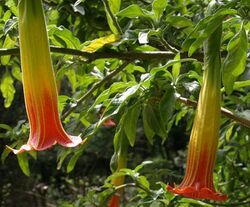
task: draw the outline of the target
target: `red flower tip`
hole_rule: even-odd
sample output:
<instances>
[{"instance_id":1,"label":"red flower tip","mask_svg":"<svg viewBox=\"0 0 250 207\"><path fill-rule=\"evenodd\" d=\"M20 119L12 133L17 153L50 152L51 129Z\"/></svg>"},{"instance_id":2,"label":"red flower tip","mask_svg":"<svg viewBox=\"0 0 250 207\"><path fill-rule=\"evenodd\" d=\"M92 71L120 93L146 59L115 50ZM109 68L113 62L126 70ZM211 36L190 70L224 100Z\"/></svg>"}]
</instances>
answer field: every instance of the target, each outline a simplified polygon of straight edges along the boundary
<instances>
[{"instance_id":1,"label":"red flower tip","mask_svg":"<svg viewBox=\"0 0 250 207\"><path fill-rule=\"evenodd\" d=\"M109 207L119 207L120 205L120 196L114 195L113 195L109 203Z\"/></svg>"},{"instance_id":2,"label":"red flower tip","mask_svg":"<svg viewBox=\"0 0 250 207\"><path fill-rule=\"evenodd\" d=\"M18 150L16 149L11 148L10 146L5 146L9 149L15 154L20 154L24 152L28 152L34 150L40 151L51 148L51 147L57 143L57 141L55 141L54 144L50 145L45 145L41 148L36 148L31 144L28 141L28 143L21 146ZM84 144L86 141L86 139L82 140L81 137L77 136L69 136L71 141L69 142L62 142L60 139L60 142L58 141L59 144L65 147L69 147L69 148L78 146L79 145Z\"/></svg>"},{"instance_id":3,"label":"red flower tip","mask_svg":"<svg viewBox=\"0 0 250 207\"><path fill-rule=\"evenodd\" d=\"M182 196L191 198L196 199L206 199L218 201L224 201L228 199L227 195L225 195L218 193L213 190L209 188L205 187L198 189L194 187L189 186L187 187L174 187L174 188L168 185L167 185L166 189L168 190L166 191L173 192L171 193L182 195Z\"/></svg>"},{"instance_id":4,"label":"red flower tip","mask_svg":"<svg viewBox=\"0 0 250 207\"><path fill-rule=\"evenodd\" d=\"M112 126L112 127L116 126L116 124L112 119L108 119L101 124L106 127Z\"/></svg>"}]
</instances>

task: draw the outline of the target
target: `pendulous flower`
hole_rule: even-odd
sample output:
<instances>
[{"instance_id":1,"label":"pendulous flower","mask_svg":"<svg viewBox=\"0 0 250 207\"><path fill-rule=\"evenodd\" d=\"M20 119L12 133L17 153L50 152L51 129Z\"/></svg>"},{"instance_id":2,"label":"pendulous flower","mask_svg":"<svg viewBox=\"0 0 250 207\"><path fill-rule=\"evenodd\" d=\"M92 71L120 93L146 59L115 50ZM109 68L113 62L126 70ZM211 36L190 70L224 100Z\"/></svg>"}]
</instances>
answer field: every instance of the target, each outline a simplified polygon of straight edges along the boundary
<instances>
[{"instance_id":1,"label":"pendulous flower","mask_svg":"<svg viewBox=\"0 0 250 207\"><path fill-rule=\"evenodd\" d=\"M27 144L23 145L19 150L12 149L15 154L16 154L32 150L44 150L49 148L57 143L66 147L73 147L79 145L82 141L81 137L68 135L63 128L59 118L58 103L58 97L54 72L50 55L47 33L43 9L41 0L20 0L18 5L19 9L19 19L18 21L19 27L21 64L22 70L25 103L30 126L30 135Z\"/></svg>"},{"instance_id":2,"label":"pendulous flower","mask_svg":"<svg viewBox=\"0 0 250 207\"><path fill-rule=\"evenodd\" d=\"M195 117L190 139L188 151L187 167L184 178L180 185L175 187L167 186L167 191L187 197L198 199L208 199L212 200L223 201L227 199L227 196L216 192L213 181L213 171L216 159L218 143L220 122L220 102L221 96L220 92L221 84L221 68L220 47L222 28L221 23L216 30L210 35L204 46L204 68L203 85L200 92L197 111Z\"/></svg>"},{"instance_id":3,"label":"pendulous flower","mask_svg":"<svg viewBox=\"0 0 250 207\"><path fill-rule=\"evenodd\" d=\"M119 149L117 150L116 148L117 153L116 151L111 161L111 167L113 172L119 172L122 168L126 168L127 166L127 158L128 146L128 142L127 137L123 136L121 136L119 140L120 140ZM110 200L109 199L108 207L120 207L120 201L122 197L124 192L124 188L120 188L122 189L117 190L114 195L113 194ZM118 176L113 178L111 182L116 187L123 185L124 183L125 178L123 174L122 176Z\"/></svg>"}]
</instances>

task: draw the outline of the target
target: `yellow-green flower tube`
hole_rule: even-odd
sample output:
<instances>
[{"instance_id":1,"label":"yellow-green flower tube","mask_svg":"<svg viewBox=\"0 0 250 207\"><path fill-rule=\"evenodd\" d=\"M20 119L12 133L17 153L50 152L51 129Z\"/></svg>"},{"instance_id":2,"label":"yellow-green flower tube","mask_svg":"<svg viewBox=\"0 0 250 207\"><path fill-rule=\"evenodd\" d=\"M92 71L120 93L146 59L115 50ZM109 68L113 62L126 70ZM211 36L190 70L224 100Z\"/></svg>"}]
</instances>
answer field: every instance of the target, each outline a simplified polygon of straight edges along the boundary
<instances>
[{"instance_id":1,"label":"yellow-green flower tube","mask_svg":"<svg viewBox=\"0 0 250 207\"><path fill-rule=\"evenodd\" d=\"M20 49L22 73L23 77L23 82L25 102L27 112L30 125L30 134L28 142L18 150L13 150L13 152L17 154L25 151L34 150L44 150L51 147L57 143L66 147L73 147L81 143L82 141L80 137L69 136L64 130L59 118L58 105L58 98L55 77L52 65L50 54L46 27L43 9L41 0L20 0L18 5L19 9L19 22L18 20L19 27Z\"/></svg>"},{"instance_id":2,"label":"yellow-green flower tube","mask_svg":"<svg viewBox=\"0 0 250 207\"><path fill-rule=\"evenodd\" d=\"M126 168L127 166L127 156L129 143L128 142L127 137L123 136L121 136L120 141L121 143L115 155L116 159L114 159L114 163L111 164L116 166L114 170L113 168L112 171L117 172L119 172L122 168ZM112 196L110 200L109 199L108 207L119 207L120 205L120 201L123 194L124 190L122 187L121 189L117 190L115 194L113 195ZM115 186L120 186L124 184L125 177L123 176L117 176L119 177L114 177L112 180L112 184Z\"/></svg>"}]
</instances>

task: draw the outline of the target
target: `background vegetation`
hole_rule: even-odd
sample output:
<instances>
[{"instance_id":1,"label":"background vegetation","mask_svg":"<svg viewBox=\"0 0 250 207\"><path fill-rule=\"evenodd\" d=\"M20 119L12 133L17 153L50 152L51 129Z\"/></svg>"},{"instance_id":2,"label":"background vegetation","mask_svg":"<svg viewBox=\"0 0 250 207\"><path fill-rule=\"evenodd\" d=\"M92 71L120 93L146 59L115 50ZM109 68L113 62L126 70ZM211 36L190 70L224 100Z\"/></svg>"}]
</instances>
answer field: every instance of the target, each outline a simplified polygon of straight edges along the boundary
<instances>
[{"instance_id":1,"label":"background vegetation","mask_svg":"<svg viewBox=\"0 0 250 207\"><path fill-rule=\"evenodd\" d=\"M28 140L29 128L24 103L18 44L18 33L17 20L18 16L16 0L0 1L0 90L0 150L1 154L0 177L0 206L58 206L67 207L84 206L88 207L97 206L103 207L116 189L111 183L110 163L114 165L119 145L119 137L124 136L128 143L128 166L121 173L127 176L124 187L125 191L123 200L124 206L148 206L152 207L169 206L180 207L191 206L250 206L250 153L249 149L250 145L250 66L248 56L249 36L244 36L250 28L250 5L248 0L222 1L222 12L205 18L205 12L209 1L193 0L69 0L44 0L44 5L52 57L59 91L59 107L64 126L67 132L86 138L86 143L74 149L67 149L57 146L49 150L37 153L33 152L16 156L8 152L4 145L18 147ZM222 106L227 109L222 115L218 155L214 175L216 188L230 197L226 203L220 203L183 198L166 192L165 187L167 183L179 183L184 174L187 146L202 78L203 52L201 46L218 22L218 17L223 17L223 38L221 46L224 68L223 66ZM108 126L105 121L111 119L115 122L117 126Z\"/></svg>"}]
</instances>

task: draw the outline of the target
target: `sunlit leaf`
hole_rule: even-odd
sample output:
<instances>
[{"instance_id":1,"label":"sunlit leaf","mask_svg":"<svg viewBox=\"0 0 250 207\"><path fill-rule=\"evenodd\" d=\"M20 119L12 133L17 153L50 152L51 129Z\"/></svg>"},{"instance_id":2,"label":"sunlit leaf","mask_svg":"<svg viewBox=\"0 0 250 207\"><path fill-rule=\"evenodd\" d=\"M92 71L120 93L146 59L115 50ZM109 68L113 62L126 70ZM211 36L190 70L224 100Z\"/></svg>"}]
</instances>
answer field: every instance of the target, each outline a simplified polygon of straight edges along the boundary
<instances>
[{"instance_id":1,"label":"sunlit leaf","mask_svg":"<svg viewBox=\"0 0 250 207\"><path fill-rule=\"evenodd\" d=\"M158 22L163 14L163 13L166 8L167 4L167 0L154 0L152 4L152 10L154 13L156 21Z\"/></svg>"},{"instance_id":2,"label":"sunlit leaf","mask_svg":"<svg viewBox=\"0 0 250 207\"><path fill-rule=\"evenodd\" d=\"M91 41L89 45L83 48L83 51L89 52L91 53L96 51L104 46L108 44L113 43L119 40L121 36L112 34L110 35L96 39L92 41Z\"/></svg>"},{"instance_id":3,"label":"sunlit leaf","mask_svg":"<svg viewBox=\"0 0 250 207\"><path fill-rule=\"evenodd\" d=\"M10 38L11 37L7 34L4 41L3 45L3 49L4 48L8 49L14 47L15 43L15 41ZM7 65L9 63L11 55L10 57L10 55L8 56L1 56L1 62L3 65Z\"/></svg>"},{"instance_id":4,"label":"sunlit leaf","mask_svg":"<svg viewBox=\"0 0 250 207\"><path fill-rule=\"evenodd\" d=\"M130 18L143 17L148 18L150 17L151 19L151 15L150 12L144 9L143 9L137 5L135 4L133 4L131 5L117 13L118 16Z\"/></svg>"},{"instance_id":5,"label":"sunlit leaf","mask_svg":"<svg viewBox=\"0 0 250 207\"><path fill-rule=\"evenodd\" d=\"M15 89L13 85L14 81L9 72L7 71L6 71L3 76L0 83L0 89L2 93L2 95L4 99L4 104L5 108L6 108L10 107L13 100L14 99Z\"/></svg>"}]
</instances>

